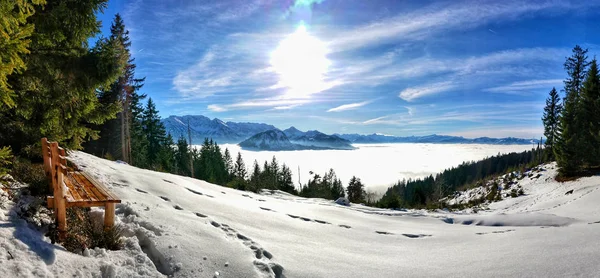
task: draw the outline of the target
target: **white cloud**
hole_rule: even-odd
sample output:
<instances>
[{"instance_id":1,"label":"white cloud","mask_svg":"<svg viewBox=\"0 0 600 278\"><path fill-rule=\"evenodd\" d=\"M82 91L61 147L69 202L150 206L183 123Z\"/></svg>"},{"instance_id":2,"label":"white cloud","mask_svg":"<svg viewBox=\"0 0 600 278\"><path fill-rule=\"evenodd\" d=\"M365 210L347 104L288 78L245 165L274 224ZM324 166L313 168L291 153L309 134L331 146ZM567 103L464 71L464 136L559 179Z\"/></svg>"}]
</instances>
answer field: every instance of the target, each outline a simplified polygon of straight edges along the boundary
<instances>
[{"instance_id":1,"label":"white cloud","mask_svg":"<svg viewBox=\"0 0 600 278\"><path fill-rule=\"evenodd\" d=\"M563 79L538 79L536 80L528 80L524 81L514 82L508 85L495 87L491 88L485 89L485 91L501 93L509 93L507 94L516 93L525 93L534 90L544 89L550 91L549 87L557 87L563 84Z\"/></svg>"},{"instance_id":2,"label":"white cloud","mask_svg":"<svg viewBox=\"0 0 600 278\"><path fill-rule=\"evenodd\" d=\"M211 111L216 112L223 112L227 111L227 109L221 106L213 104L210 105L209 104L207 108Z\"/></svg>"},{"instance_id":3,"label":"white cloud","mask_svg":"<svg viewBox=\"0 0 600 278\"><path fill-rule=\"evenodd\" d=\"M449 81L435 83L423 86L417 87L408 88L399 93L399 97L409 102L422 97L425 96L436 94L450 90L455 88L457 86L453 82Z\"/></svg>"},{"instance_id":4,"label":"white cloud","mask_svg":"<svg viewBox=\"0 0 600 278\"><path fill-rule=\"evenodd\" d=\"M577 5L562 1L544 1L538 2L516 1L459 1L449 4L436 4L414 11L378 21L347 31L335 30L336 36L330 42L330 48L334 51L340 51L357 48L380 43L387 40L408 39L422 39L443 31L455 29L471 29L490 22L512 20L519 19L532 13L543 11L563 12L586 5L582 4Z\"/></svg>"},{"instance_id":5,"label":"white cloud","mask_svg":"<svg viewBox=\"0 0 600 278\"><path fill-rule=\"evenodd\" d=\"M346 104L327 110L327 112L337 112L355 109L366 105L372 102L373 101L363 101L365 102L360 102L356 103Z\"/></svg>"},{"instance_id":6,"label":"white cloud","mask_svg":"<svg viewBox=\"0 0 600 278\"><path fill-rule=\"evenodd\" d=\"M389 117L390 116L384 116L380 117L367 120L361 123L366 125L370 124L373 124L382 123L382 119L383 120Z\"/></svg>"}]
</instances>

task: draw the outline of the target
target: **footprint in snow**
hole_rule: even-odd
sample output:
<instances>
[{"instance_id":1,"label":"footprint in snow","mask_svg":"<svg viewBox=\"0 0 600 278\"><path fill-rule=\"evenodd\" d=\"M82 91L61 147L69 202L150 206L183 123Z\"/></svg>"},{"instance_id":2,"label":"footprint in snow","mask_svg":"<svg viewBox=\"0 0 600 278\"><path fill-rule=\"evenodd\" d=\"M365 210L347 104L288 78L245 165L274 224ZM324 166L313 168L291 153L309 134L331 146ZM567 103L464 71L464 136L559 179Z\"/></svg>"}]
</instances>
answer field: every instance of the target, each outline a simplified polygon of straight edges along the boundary
<instances>
[{"instance_id":1,"label":"footprint in snow","mask_svg":"<svg viewBox=\"0 0 600 278\"><path fill-rule=\"evenodd\" d=\"M195 194L200 195L204 195L204 194L198 191L193 190L189 188L186 188L187 190Z\"/></svg>"},{"instance_id":2,"label":"footprint in snow","mask_svg":"<svg viewBox=\"0 0 600 278\"><path fill-rule=\"evenodd\" d=\"M287 214L288 216L295 219L299 218L300 217L295 215L289 214Z\"/></svg>"},{"instance_id":3,"label":"footprint in snow","mask_svg":"<svg viewBox=\"0 0 600 278\"><path fill-rule=\"evenodd\" d=\"M315 219L314 221L321 224L330 224L332 223L328 223L330 222Z\"/></svg>"},{"instance_id":4,"label":"footprint in snow","mask_svg":"<svg viewBox=\"0 0 600 278\"><path fill-rule=\"evenodd\" d=\"M136 189L137 191L142 193L147 194L148 192L144 190L137 188Z\"/></svg>"},{"instance_id":5,"label":"footprint in snow","mask_svg":"<svg viewBox=\"0 0 600 278\"><path fill-rule=\"evenodd\" d=\"M267 211L273 211L269 208L263 207L258 207L261 209Z\"/></svg>"},{"instance_id":6,"label":"footprint in snow","mask_svg":"<svg viewBox=\"0 0 600 278\"><path fill-rule=\"evenodd\" d=\"M351 227L352 226L341 224L337 226L342 227L347 229L350 229Z\"/></svg>"},{"instance_id":7,"label":"footprint in snow","mask_svg":"<svg viewBox=\"0 0 600 278\"><path fill-rule=\"evenodd\" d=\"M175 205L174 208L178 210L184 210L181 206L177 205Z\"/></svg>"},{"instance_id":8,"label":"footprint in snow","mask_svg":"<svg viewBox=\"0 0 600 278\"><path fill-rule=\"evenodd\" d=\"M591 222L587 224L600 224L600 221L595 221L597 222Z\"/></svg>"},{"instance_id":9,"label":"footprint in snow","mask_svg":"<svg viewBox=\"0 0 600 278\"><path fill-rule=\"evenodd\" d=\"M376 231L376 233L386 235L393 235L393 233L382 231Z\"/></svg>"},{"instance_id":10,"label":"footprint in snow","mask_svg":"<svg viewBox=\"0 0 600 278\"><path fill-rule=\"evenodd\" d=\"M170 199L164 196L158 196L165 201L170 202Z\"/></svg>"},{"instance_id":11,"label":"footprint in snow","mask_svg":"<svg viewBox=\"0 0 600 278\"><path fill-rule=\"evenodd\" d=\"M174 184L174 182L164 179L163 180L163 181L169 183Z\"/></svg>"},{"instance_id":12,"label":"footprint in snow","mask_svg":"<svg viewBox=\"0 0 600 278\"><path fill-rule=\"evenodd\" d=\"M417 238L430 237L433 235L419 234L401 234L404 236L410 238Z\"/></svg>"},{"instance_id":13,"label":"footprint in snow","mask_svg":"<svg viewBox=\"0 0 600 278\"><path fill-rule=\"evenodd\" d=\"M203 214L199 213L195 213L195 215L202 218L206 218L207 216Z\"/></svg>"}]
</instances>

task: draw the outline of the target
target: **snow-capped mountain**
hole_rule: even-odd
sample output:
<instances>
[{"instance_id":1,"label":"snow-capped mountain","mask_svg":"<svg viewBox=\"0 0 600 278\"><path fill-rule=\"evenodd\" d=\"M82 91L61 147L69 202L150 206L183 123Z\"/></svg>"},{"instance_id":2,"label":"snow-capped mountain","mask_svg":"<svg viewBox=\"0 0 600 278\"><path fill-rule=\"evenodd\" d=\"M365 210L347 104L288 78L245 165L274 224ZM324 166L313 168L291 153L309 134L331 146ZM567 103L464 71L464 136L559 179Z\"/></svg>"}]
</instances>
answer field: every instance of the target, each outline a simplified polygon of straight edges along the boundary
<instances>
[{"instance_id":1,"label":"snow-capped mountain","mask_svg":"<svg viewBox=\"0 0 600 278\"><path fill-rule=\"evenodd\" d=\"M301 131L292 126L282 132L289 138L290 142L301 145L327 148L340 149L354 149L350 141L341 138L335 135L328 135L321 132L315 130L311 130L306 132Z\"/></svg>"},{"instance_id":2,"label":"snow-capped mountain","mask_svg":"<svg viewBox=\"0 0 600 278\"><path fill-rule=\"evenodd\" d=\"M162 120L167 132L173 136L175 140L182 136L187 137L187 127L189 122L192 139L195 144L200 144L206 138L211 138L220 143L237 143L246 139L258 133L269 130L276 129L274 126L261 123L250 123L224 122L218 118L212 119L199 115L188 115L184 116L171 116Z\"/></svg>"},{"instance_id":3,"label":"snow-capped mountain","mask_svg":"<svg viewBox=\"0 0 600 278\"><path fill-rule=\"evenodd\" d=\"M425 136L414 136L402 137L378 134L373 133L369 135L351 134L334 134L334 135L347 140L353 143L361 143L365 144L372 143L447 143L478 144L496 144L500 145L521 144L536 144L541 140L535 139L524 139L511 137L501 138L496 138L482 137L470 139L459 136L437 135L436 134Z\"/></svg>"}]
</instances>

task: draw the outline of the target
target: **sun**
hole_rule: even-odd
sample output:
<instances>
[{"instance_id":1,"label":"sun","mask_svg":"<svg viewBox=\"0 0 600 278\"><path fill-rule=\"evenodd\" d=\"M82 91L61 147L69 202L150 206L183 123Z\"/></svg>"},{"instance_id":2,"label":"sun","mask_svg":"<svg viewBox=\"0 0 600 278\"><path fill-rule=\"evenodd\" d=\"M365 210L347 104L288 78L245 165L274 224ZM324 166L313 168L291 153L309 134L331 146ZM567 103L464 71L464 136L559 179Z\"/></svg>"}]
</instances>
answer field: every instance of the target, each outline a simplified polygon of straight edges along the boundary
<instances>
[{"instance_id":1,"label":"sun","mask_svg":"<svg viewBox=\"0 0 600 278\"><path fill-rule=\"evenodd\" d=\"M296 31L281 41L277 48L272 52L270 63L274 70L280 77L277 87L284 87L288 89L284 97L290 98L305 98L315 93L322 91L328 86L324 79L330 65L331 61L327 59L328 50L325 43L308 33L304 25L300 25Z\"/></svg>"}]
</instances>

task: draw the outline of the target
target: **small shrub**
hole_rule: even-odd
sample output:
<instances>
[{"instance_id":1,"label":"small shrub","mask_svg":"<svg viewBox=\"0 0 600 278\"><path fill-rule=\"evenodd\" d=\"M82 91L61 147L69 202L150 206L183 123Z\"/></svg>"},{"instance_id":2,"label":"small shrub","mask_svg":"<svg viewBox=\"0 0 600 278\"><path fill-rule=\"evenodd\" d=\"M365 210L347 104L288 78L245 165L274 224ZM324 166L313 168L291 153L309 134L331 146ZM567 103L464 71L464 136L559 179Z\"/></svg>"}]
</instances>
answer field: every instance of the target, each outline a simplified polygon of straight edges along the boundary
<instances>
[{"instance_id":1,"label":"small shrub","mask_svg":"<svg viewBox=\"0 0 600 278\"><path fill-rule=\"evenodd\" d=\"M88 213L89 209L81 208L69 208L67 211L67 235L63 246L69 251L76 253L81 253L84 249L103 248L110 250L120 250L123 244L121 239L123 228L118 225L108 229L104 229L102 223L95 223L89 215Z\"/></svg>"},{"instance_id":2,"label":"small shrub","mask_svg":"<svg viewBox=\"0 0 600 278\"><path fill-rule=\"evenodd\" d=\"M29 160L22 158L18 158L13 161L13 166L11 172L10 172L14 179L18 181L29 185L30 194L34 196L39 196L46 195L50 194L49 183L48 179L44 171L42 164L32 164Z\"/></svg>"},{"instance_id":3,"label":"small shrub","mask_svg":"<svg viewBox=\"0 0 600 278\"><path fill-rule=\"evenodd\" d=\"M516 189L512 189L510 195L510 197L514 198L519 196L517 191Z\"/></svg>"},{"instance_id":4,"label":"small shrub","mask_svg":"<svg viewBox=\"0 0 600 278\"><path fill-rule=\"evenodd\" d=\"M524 195L524 191L522 188L518 190L518 196L520 196Z\"/></svg>"}]
</instances>

